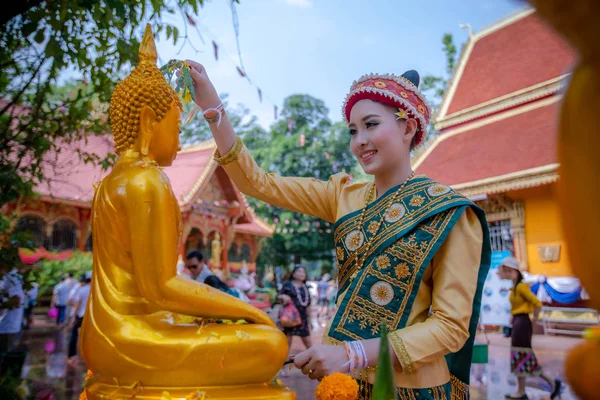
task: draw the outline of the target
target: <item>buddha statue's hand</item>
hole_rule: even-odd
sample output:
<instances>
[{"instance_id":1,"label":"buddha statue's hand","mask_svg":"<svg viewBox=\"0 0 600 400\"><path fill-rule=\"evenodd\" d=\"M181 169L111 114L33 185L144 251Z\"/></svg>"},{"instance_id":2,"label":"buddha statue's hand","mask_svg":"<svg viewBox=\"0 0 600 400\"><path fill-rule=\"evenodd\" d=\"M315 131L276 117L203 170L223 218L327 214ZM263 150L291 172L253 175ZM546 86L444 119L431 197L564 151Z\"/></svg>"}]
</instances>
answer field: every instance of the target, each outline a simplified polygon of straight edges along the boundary
<instances>
[{"instance_id":1,"label":"buddha statue's hand","mask_svg":"<svg viewBox=\"0 0 600 400\"><path fill-rule=\"evenodd\" d=\"M190 60L186 60L190 65L190 72L193 82L195 94L195 102L201 109L205 110L219 106L221 102L217 92L209 78L205 68L200 64Z\"/></svg>"},{"instance_id":2,"label":"buddha statue's hand","mask_svg":"<svg viewBox=\"0 0 600 400\"><path fill-rule=\"evenodd\" d=\"M252 322L256 324L262 324L274 327L276 327L275 323L270 317L267 313L253 306L251 306L253 309L249 316L247 318Z\"/></svg>"}]
</instances>

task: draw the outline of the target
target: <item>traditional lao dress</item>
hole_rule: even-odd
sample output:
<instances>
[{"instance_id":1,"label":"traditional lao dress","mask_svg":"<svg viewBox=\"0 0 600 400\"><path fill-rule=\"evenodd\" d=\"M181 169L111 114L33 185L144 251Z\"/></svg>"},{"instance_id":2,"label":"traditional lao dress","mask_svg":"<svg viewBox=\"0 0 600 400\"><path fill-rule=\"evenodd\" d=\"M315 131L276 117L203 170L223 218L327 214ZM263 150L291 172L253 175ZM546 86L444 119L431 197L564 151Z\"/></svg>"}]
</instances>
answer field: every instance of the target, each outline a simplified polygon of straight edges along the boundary
<instances>
[{"instance_id":1,"label":"traditional lao dress","mask_svg":"<svg viewBox=\"0 0 600 400\"><path fill-rule=\"evenodd\" d=\"M491 254L487 224L483 211L467 199L449 188L423 176L416 176L394 197L398 187L392 189L367 205L362 224L358 227L372 183L352 183L347 174L335 174L327 182L309 178L282 177L267 173L258 166L240 139L224 157L217 152L215 158L243 193L281 208L314 216L335 224L334 237L339 268L338 281L337 312L326 328L324 344L340 344L345 341L378 338L381 324L385 323L390 331L389 340L401 365L395 372L398 399L456 399L469 397L468 387L473 343L479 316L481 292L489 267ZM369 368L357 375L364 398L370 398L368 393L375 376L375 368ZM365 259L361 266L356 261L356 254Z\"/></svg>"}]
</instances>

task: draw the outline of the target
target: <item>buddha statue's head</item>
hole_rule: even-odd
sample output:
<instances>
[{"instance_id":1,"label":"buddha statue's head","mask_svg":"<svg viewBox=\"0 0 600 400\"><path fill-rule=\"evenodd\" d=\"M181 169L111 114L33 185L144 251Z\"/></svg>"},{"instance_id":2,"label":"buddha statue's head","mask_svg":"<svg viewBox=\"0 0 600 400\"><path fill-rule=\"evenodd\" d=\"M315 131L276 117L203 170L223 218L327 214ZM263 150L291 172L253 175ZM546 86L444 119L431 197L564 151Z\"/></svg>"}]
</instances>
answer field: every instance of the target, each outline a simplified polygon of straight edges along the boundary
<instances>
[{"instance_id":1,"label":"buddha statue's head","mask_svg":"<svg viewBox=\"0 0 600 400\"><path fill-rule=\"evenodd\" d=\"M147 25L139 52L139 65L133 70L131 74L116 86L111 98L110 107L110 118L116 153L120 154L129 149L137 151L145 158L156 162L162 166L171 165L176 156L179 146L179 139L182 105L174 89L169 85L156 64L157 58L156 48L151 28Z\"/></svg>"}]
</instances>

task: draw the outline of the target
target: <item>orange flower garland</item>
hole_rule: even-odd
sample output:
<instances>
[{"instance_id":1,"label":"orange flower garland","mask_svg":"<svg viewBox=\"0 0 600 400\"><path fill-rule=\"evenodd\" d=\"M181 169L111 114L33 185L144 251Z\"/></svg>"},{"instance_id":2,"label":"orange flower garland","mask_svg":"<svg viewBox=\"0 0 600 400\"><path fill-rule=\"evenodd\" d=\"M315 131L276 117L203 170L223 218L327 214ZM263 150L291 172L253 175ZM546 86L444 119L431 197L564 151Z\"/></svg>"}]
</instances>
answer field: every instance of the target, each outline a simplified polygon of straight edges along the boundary
<instances>
[{"instance_id":1,"label":"orange flower garland","mask_svg":"<svg viewBox=\"0 0 600 400\"><path fill-rule=\"evenodd\" d=\"M334 373L333 375L327 376L321 381L317 387L315 394L317 400L356 400L358 396L359 387L356 381L351 377L342 373Z\"/></svg>"}]
</instances>

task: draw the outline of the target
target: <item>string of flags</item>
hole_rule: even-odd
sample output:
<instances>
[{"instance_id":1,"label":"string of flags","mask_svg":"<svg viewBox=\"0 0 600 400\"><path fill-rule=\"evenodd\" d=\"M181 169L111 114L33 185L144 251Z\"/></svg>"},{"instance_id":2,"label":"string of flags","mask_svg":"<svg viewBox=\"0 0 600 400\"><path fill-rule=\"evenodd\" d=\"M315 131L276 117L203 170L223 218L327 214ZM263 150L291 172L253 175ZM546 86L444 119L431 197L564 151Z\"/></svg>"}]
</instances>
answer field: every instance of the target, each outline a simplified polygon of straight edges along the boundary
<instances>
[{"instance_id":1,"label":"string of flags","mask_svg":"<svg viewBox=\"0 0 600 400\"><path fill-rule=\"evenodd\" d=\"M273 111L274 119L278 120L278 106L264 94L263 90L251 80L243 64L239 41L239 24L234 0L231 4L232 17L236 41L238 57L238 61L237 61L223 50L209 30L208 27L204 26L212 43L213 53L215 60L219 61L221 55L223 55L233 63L239 76L247 81L252 86L256 88L258 100L262 104L264 99L265 100L273 105ZM189 24L194 27L203 44L205 44L203 37L198 28L199 23L193 17L187 13L184 13Z\"/></svg>"}]
</instances>

